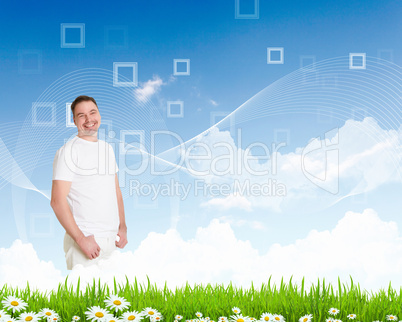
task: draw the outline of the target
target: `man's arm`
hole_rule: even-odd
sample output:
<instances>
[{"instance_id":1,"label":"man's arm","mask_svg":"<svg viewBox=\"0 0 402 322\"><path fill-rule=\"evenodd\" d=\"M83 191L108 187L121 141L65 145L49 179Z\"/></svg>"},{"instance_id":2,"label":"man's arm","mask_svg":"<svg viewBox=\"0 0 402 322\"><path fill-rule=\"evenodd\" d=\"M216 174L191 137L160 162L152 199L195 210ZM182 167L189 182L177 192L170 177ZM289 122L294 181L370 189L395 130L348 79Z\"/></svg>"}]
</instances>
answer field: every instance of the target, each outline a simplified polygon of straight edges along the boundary
<instances>
[{"instance_id":1,"label":"man's arm","mask_svg":"<svg viewBox=\"0 0 402 322\"><path fill-rule=\"evenodd\" d=\"M95 242L94 236L90 236L86 237L79 228L74 219L67 201L67 196L70 190L71 185L71 181L57 180L52 180L52 187L51 200L50 204L54 211L60 223L66 231L73 239L79 246L89 259L95 258L99 256L100 249L99 245Z\"/></svg>"},{"instance_id":2,"label":"man's arm","mask_svg":"<svg viewBox=\"0 0 402 322\"><path fill-rule=\"evenodd\" d=\"M119 228L118 235L120 239L116 242L116 246L123 249L128 242L127 239L127 228L125 220L124 204L123 201L121 190L119 186L118 177L117 173L116 172L115 177L116 191L118 204L119 216L120 223Z\"/></svg>"}]
</instances>

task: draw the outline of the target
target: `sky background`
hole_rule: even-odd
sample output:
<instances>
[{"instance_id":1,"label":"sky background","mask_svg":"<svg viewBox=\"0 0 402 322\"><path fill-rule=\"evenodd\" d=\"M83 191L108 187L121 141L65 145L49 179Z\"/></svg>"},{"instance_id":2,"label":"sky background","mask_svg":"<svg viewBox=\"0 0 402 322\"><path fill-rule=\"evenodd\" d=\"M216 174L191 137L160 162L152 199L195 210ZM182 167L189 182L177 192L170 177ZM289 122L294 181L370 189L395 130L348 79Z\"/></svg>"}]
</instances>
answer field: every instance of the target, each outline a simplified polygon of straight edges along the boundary
<instances>
[{"instance_id":1,"label":"sky background","mask_svg":"<svg viewBox=\"0 0 402 322\"><path fill-rule=\"evenodd\" d=\"M324 277L334 282L339 275L346 282L350 275L366 289L385 287L391 280L394 287L402 286L401 190L401 121L402 7L400 1L198 1L152 1L71 1L63 3L31 2L24 3L4 2L0 3L0 193L2 232L0 236L0 282L17 284L33 280L49 287L67 275L63 249L64 231L49 205L53 161L56 151L76 133L76 128L66 126L66 105L79 95L91 95L97 100L102 120L99 136L113 145L119 167L119 180L124 199L129 244L109 262L88 270L74 270L72 276L117 275L143 278L147 273L153 281L174 286L185 282L216 283L232 281L239 285L266 282L271 274L275 279L305 276L310 283ZM258 142L260 146L251 150L253 155L264 155L263 144L273 153L272 143L278 147L274 174L272 159L252 162L254 169L271 169L268 176L255 176L246 172L221 175L196 175L189 173L186 164L172 174L154 175L148 170L135 176L129 171L138 165L139 156L124 154L123 131L142 131L146 150L157 157L157 168L179 163L178 136L186 148L197 141L210 147L214 158L227 154L227 148L212 148L214 143L226 144L238 155L244 155L247 147ZM286 195L255 196L251 193L222 195L157 196L156 201L146 196L137 196L131 187L135 180L149 187L174 182L195 188L196 181L221 184L235 181L262 184L276 179L276 188L285 187ZM113 65L122 62L136 63L137 83L133 86L122 87L112 81L115 75L120 82L132 81L132 69L121 67L116 74ZM74 23L84 25L85 43L79 48L63 47L62 40L75 44L83 40L75 29L62 30L62 24ZM189 59L189 75L174 75L174 59ZM201 159L206 151L194 149L191 153L200 159L191 163L193 169L208 169L211 164ZM366 68L350 68L350 53L365 54ZM183 109L182 117L171 117L169 110L169 102L181 102ZM269 63L268 58L277 62L278 52L268 57L268 48L283 48L283 63ZM313 138L320 147L312 146L303 166L301 160ZM152 141L152 130L170 132ZM124 142L137 146L135 134ZM216 163L221 170L227 165L227 158ZM177 114L178 106L174 103L170 111ZM178 72L186 71L179 63Z\"/></svg>"}]
</instances>

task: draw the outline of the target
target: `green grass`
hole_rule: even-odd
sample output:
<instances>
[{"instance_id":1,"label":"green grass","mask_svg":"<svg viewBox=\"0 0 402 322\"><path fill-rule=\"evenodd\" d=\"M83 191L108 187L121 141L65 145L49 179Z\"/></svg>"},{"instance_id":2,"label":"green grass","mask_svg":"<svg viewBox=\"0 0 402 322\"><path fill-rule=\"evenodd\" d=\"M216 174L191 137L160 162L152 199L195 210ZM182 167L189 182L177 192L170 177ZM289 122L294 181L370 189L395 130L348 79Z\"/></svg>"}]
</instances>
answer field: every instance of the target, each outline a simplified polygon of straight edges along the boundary
<instances>
[{"instance_id":1,"label":"green grass","mask_svg":"<svg viewBox=\"0 0 402 322\"><path fill-rule=\"evenodd\" d=\"M94 280L92 285L88 285L84 291L80 291L80 285L68 286L67 279L64 284L60 284L57 290L42 293L36 290L31 290L28 284L25 289L12 288L5 285L0 289L0 302L9 295L17 296L27 302L28 306L24 311L31 311L38 312L43 308L50 308L57 312L63 322L70 322L73 315L81 316L81 321L86 321L85 312L92 306L106 307L104 301L110 293L124 297L132 306L128 309L141 311L146 307L152 307L162 313L164 321L173 322L176 314L183 315L183 322L187 319L195 319L195 312L199 312L215 321L221 316L233 316L232 308L236 306L241 309L241 314L259 319L263 312L282 314L287 322L298 321L300 317L306 314L313 314L313 322L325 321L329 316L328 311L332 306L341 311L336 317L343 321L348 321L346 316L351 313L357 314L357 319L352 321L386 321L386 315L392 314L402 318L402 289L398 292L389 285L388 290L381 290L376 293L361 290L359 285L354 284L352 278L349 285L342 284L338 278L338 291L334 291L334 287L320 280L307 291L303 281L298 285L292 283L292 279L287 283L281 281L280 285L271 284L271 277L267 283L258 287L252 286L246 289L240 287L217 285L189 285L171 290L166 287L160 288L150 283L149 278L147 284L139 284L136 279L132 284L128 280L122 284L115 283L111 289L106 285Z\"/></svg>"}]
</instances>

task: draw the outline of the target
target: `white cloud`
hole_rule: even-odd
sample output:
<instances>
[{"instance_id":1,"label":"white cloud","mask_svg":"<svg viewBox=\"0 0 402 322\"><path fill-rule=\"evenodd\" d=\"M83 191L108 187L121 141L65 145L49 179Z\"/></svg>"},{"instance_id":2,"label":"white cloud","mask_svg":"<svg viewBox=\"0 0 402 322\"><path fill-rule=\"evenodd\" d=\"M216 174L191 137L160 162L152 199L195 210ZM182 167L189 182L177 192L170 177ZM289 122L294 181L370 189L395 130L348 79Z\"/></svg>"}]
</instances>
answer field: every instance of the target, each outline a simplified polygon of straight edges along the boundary
<instances>
[{"instance_id":1,"label":"white cloud","mask_svg":"<svg viewBox=\"0 0 402 322\"><path fill-rule=\"evenodd\" d=\"M10 248L0 248L0 285L8 284L14 287L25 288L27 285L27 281L29 281L30 286L42 290L51 289L59 283L64 281L61 271L55 268L51 261L46 262L39 259L36 252L31 244L25 244L20 240L15 240Z\"/></svg>"},{"instance_id":2,"label":"white cloud","mask_svg":"<svg viewBox=\"0 0 402 322\"><path fill-rule=\"evenodd\" d=\"M161 86L166 84L162 81L162 80L158 75L154 75L152 80L148 80L147 82L141 84L141 85L142 86L135 89L135 93L140 101L145 102L148 100L155 94L160 90Z\"/></svg>"},{"instance_id":3,"label":"white cloud","mask_svg":"<svg viewBox=\"0 0 402 322\"><path fill-rule=\"evenodd\" d=\"M147 274L152 282L163 287L165 280L170 288L184 285L187 280L191 284L221 283L249 287L252 280L255 284L266 283L271 274L274 283L279 283L282 275L287 282L293 274L293 280L298 281L304 276L307 284L317 282L317 278L324 278L336 287L338 275L343 283L348 283L350 275L363 288L376 291L381 287L387 287L391 280L394 286L402 284L402 240L396 223L382 221L374 210L367 209L361 213L347 212L332 230L317 231L313 230L305 237L287 245L273 244L265 254L261 254L249 242L237 239L229 223L223 223L214 218L206 228L198 228L193 239L184 240L176 230L171 229L163 233L149 233L134 252L115 252L111 259L88 268L77 266L69 275L69 281L75 283L80 276L82 289L95 278L101 277L102 281L111 285L115 276L118 283L125 283L125 275L132 282L136 276L139 283L145 283ZM60 272L50 264L39 260L31 245L16 241L10 249L1 249L0 276L9 285L22 285L19 276L25 276L32 284L51 285L60 279Z\"/></svg>"},{"instance_id":4,"label":"white cloud","mask_svg":"<svg viewBox=\"0 0 402 322\"><path fill-rule=\"evenodd\" d=\"M206 202L201 203L200 207L206 207L213 206L218 208L218 209L226 211L232 208L237 208L245 210L249 212L252 210L250 201L246 200L248 199L236 193L234 193L229 195L224 198L215 198L211 199Z\"/></svg>"},{"instance_id":5,"label":"white cloud","mask_svg":"<svg viewBox=\"0 0 402 322\"><path fill-rule=\"evenodd\" d=\"M229 131L221 131L217 128L212 128L210 132L205 135L199 135L195 141L199 144L204 144L211 152L211 158L200 160L191 164L192 169L201 172L208 170L215 171L211 176L198 175L193 171L193 177L204 179L206 183L232 182L232 187L235 182L261 185L268 184L269 178L276 181L268 191L268 195L259 195L247 190L241 193L251 204L252 208L267 208L279 212L283 209L298 209L300 205L320 208L324 208L347 196L368 192L387 182L397 181L401 182L402 138L402 126L399 131L382 129L373 118L368 117L361 121L348 120L339 130L332 131L325 137L312 140L304 147L300 147L289 153L274 152L270 145L264 154L268 157L262 162L255 160L245 160L245 149L238 149ZM215 198L207 202L210 206L215 205L221 208L225 204L236 205L227 198L223 199ZM206 147L201 147L198 154L206 156ZM236 165L242 161L241 174ZM192 156L197 155L197 147L192 152ZM263 175L256 174L264 171L269 174ZM244 207L244 203L238 203L239 208ZM248 170L245 165L249 166Z\"/></svg>"},{"instance_id":6,"label":"white cloud","mask_svg":"<svg viewBox=\"0 0 402 322\"><path fill-rule=\"evenodd\" d=\"M247 226L251 228L251 229L260 230L262 231L267 229L263 222L255 220L236 219L232 216L228 215L230 216L221 216L218 218L220 222L225 223L229 223L233 228L233 226L238 227L243 227Z\"/></svg>"}]
</instances>

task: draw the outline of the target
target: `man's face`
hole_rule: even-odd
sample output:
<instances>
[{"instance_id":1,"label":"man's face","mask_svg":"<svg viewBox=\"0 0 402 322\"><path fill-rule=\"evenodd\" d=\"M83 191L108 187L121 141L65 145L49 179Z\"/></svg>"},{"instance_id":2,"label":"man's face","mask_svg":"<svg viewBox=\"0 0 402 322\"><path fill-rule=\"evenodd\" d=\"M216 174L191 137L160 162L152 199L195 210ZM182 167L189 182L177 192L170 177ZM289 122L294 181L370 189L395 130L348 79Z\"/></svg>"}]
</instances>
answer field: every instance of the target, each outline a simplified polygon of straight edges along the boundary
<instances>
[{"instance_id":1,"label":"man's face","mask_svg":"<svg viewBox=\"0 0 402 322\"><path fill-rule=\"evenodd\" d=\"M74 123L77 127L79 133L83 136L96 136L98 130L101 123L101 117L97 107L92 101L82 101L75 106L73 120L74 118Z\"/></svg>"}]
</instances>

